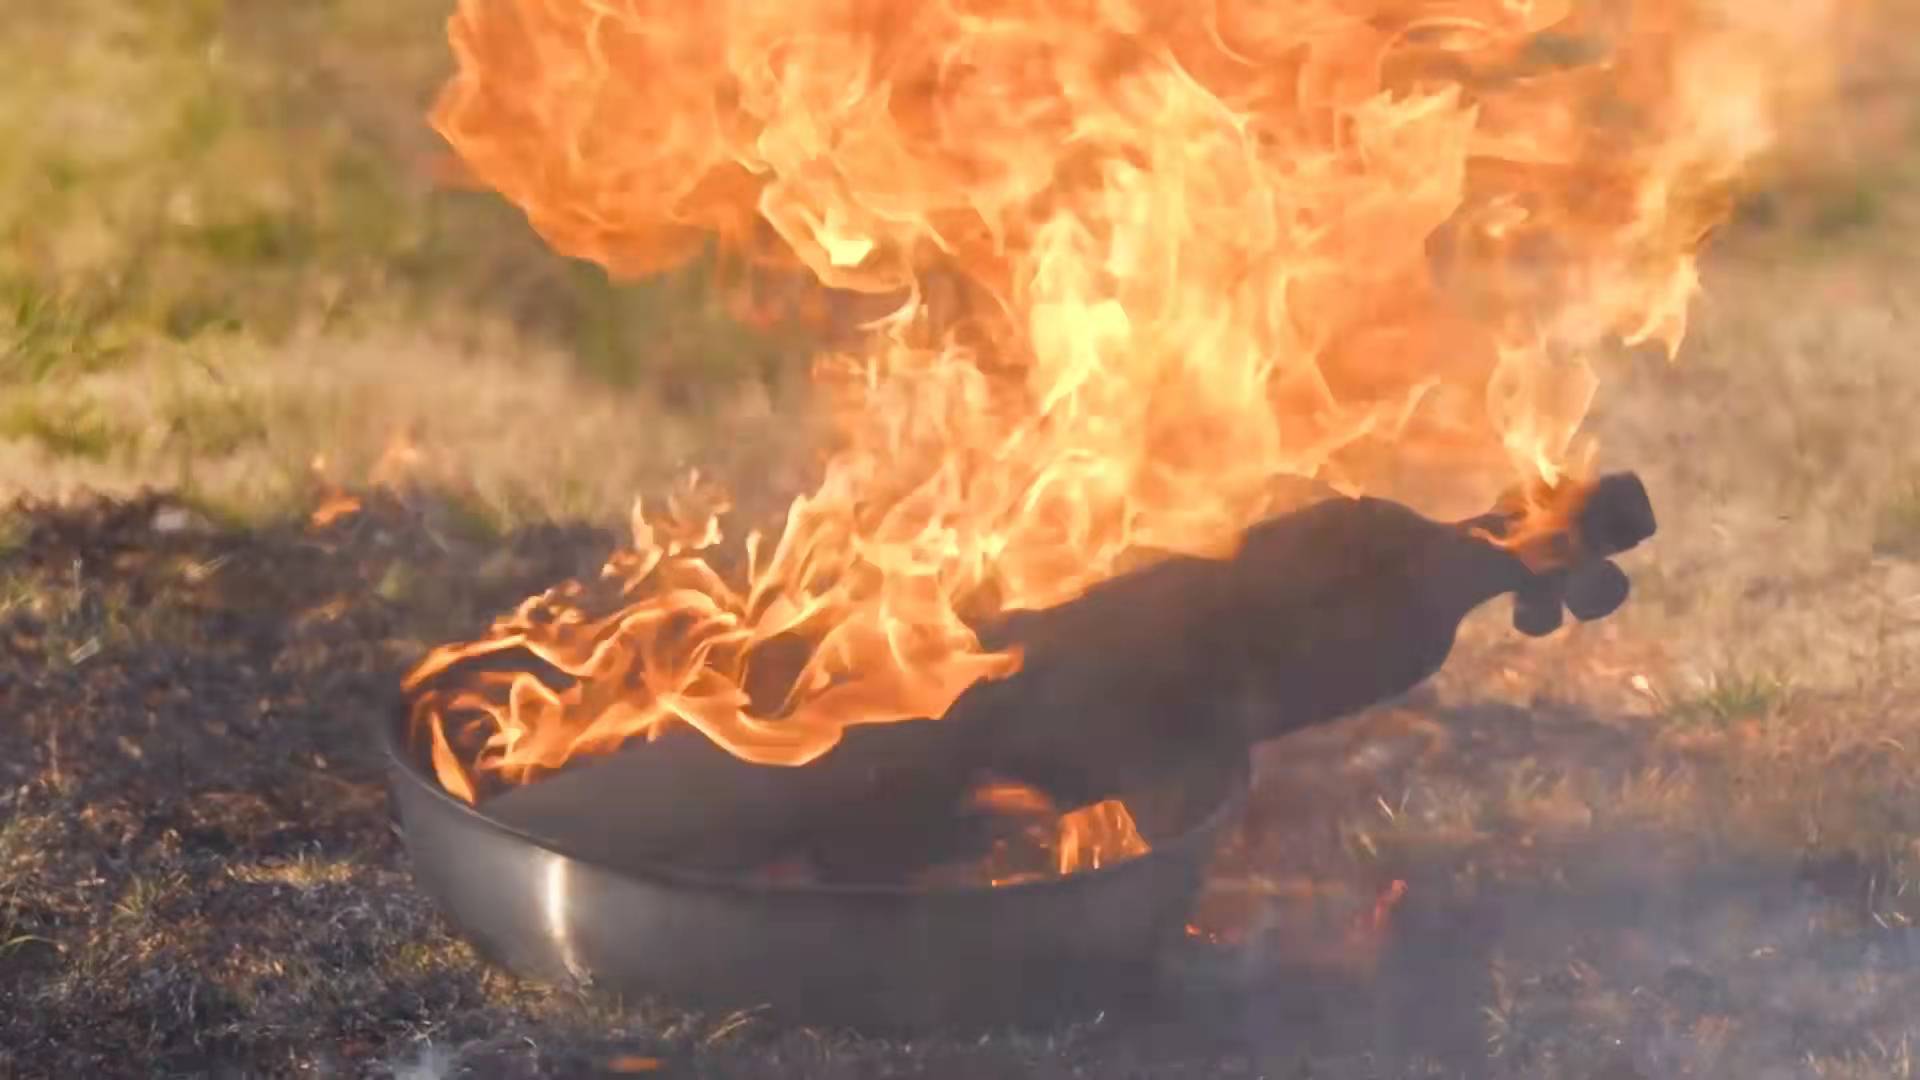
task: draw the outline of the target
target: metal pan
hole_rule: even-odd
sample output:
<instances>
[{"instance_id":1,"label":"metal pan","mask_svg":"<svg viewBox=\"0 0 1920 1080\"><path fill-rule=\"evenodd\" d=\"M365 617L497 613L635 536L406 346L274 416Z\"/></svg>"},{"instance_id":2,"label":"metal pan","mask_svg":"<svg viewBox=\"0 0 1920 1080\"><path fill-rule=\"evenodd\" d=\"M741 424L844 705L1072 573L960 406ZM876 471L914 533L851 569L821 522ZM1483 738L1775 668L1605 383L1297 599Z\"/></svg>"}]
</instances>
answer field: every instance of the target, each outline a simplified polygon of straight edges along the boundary
<instances>
[{"instance_id":1,"label":"metal pan","mask_svg":"<svg viewBox=\"0 0 1920 1080\"><path fill-rule=\"evenodd\" d=\"M546 981L576 980L630 994L657 995L682 1004L717 1009L765 1007L788 1021L891 1031L1015 1025L1141 1006L1153 997L1156 960L1183 929L1219 837L1244 804L1248 780L1245 757L1218 768L1189 826L1135 859L1065 877L999 887L914 888L776 883L712 877L666 867L643 872L618 871L518 833L444 792L404 746L399 724L384 725L391 799L419 884L486 956L519 974Z\"/></svg>"}]
</instances>

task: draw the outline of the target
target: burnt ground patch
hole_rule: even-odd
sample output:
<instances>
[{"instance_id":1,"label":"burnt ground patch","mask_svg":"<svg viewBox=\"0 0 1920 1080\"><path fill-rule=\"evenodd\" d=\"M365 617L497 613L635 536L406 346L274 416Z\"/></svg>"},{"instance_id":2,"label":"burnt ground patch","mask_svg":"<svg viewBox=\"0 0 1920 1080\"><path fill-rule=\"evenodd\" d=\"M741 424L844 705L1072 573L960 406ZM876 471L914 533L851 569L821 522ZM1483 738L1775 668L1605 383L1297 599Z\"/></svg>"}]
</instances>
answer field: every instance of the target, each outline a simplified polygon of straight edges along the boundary
<instances>
[{"instance_id":1,"label":"burnt ground patch","mask_svg":"<svg viewBox=\"0 0 1920 1080\"><path fill-rule=\"evenodd\" d=\"M388 817L372 724L392 714L400 674L433 643L471 634L532 591L596 569L617 538L595 529L548 526L504 536L455 524L427 498L365 494L361 510L320 528L303 519L249 529L225 527L167 496L15 507L0 560L0 1074L19 1075L289 1075L855 1077L928 1077L1905 1076L1920 1006L1919 890L1911 888L1920 828L1906 698L1895 685L1848 696L1747 692L1639 708L1600 688L1635 653L1617 634L1517 646L1498 634L1470 634L1446 676L1409 700L1268 748L1249 821L1222 861L1203 912L1234 931L1228 945L1196 939L1170 962L1169 999L1155 1015L1090 1017L1052 1030L902 1041L784 1026L756 1012L714 1016L520 981L483 963L415 889Z\"/></svg>"},{"instance_id":2,"label":"burnt ground patch","mask_svg":"<svg viewBox=\"0 0 1920 1080\"><path fill-rule=\"evenodd\" d=\"M0 992L9 1002L0 1026L0 1070L24 1074L195 1073L229 1067L270 1072L318 1061L366 1061L407 1032L464 1010L466 1025L485 1031L490 1010L525 1008L448 936L412 890L388 821L370 724L395 708L397 678L426 635L484 626L485 609L594 566L608 547L604 535L547 529L484 544L438 532L397 502L379 503L326 531L296 523L250 532L221 529L184 506L161 498L18 508L0 574L6 589L0 633L0 821Z\"/></svg>"}]
</instances>

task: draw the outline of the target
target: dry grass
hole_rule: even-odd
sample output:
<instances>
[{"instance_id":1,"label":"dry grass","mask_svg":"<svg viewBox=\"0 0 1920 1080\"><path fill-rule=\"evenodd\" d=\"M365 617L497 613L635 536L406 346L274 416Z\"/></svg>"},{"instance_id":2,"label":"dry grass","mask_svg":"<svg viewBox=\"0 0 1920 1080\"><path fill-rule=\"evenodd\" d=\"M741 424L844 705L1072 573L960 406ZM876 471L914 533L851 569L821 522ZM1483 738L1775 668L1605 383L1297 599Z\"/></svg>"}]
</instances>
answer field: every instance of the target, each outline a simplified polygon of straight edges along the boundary
<instances>
[{"instance_id":1,"label":"dry grass","mask_svg":"<svg viewBox=\"0 0 1920 1080\"><path fill-rule=\"evenodd\" d=\"M381 706L399 665L575 565L508 534L527 521L620 519L630 498L696 461L793 484L800 431L780 380L761 377L791 346L734 332L696 279L620 288L551 256L494 201L432 188L433 143L417 119L445 63L439 0L288 5L91 0L17 13L0 45L11 78L0 93L0 491L58 495L162 486L188 495L169 529L91 522L75 535L134 535L107 552L69 541L41 510L0 521L0 703L9 714L0 777L0 1068L122 1074L341 1070L371 1075L581 1075L619 1056L664 1056L677 1071L716 1076L1224 1075L1909 1078L1920 1025L1920 698L1920 330L1920 153L1909 12L1890 4L1835 121L1814 126L1712 259L1694 333L1678 364L1624 355L1609 370L1594 423L1609 465L1641 471L1663 519L1660 538L1630 561L1637 597L1609 623L1517 643L1497 611L1469 626L1455 664L1417 699L1272 749L1249 848L1215 900L1255 912L1253 944L1193 961L1194 1010L1169 1032L1093 1025L975 1042L886 1043L525 985L485 966L416 894L388 830L364 736L340 715ZM309 504L317 456L342 481L401 466L419 494L402 525L374 518L324 557L280 518ZM1392 879L1410 884L1391 940L1352 938L1351 922Z\"/></svg>"},{"instance_id":2,"label":"dry grass","mask_svg":"<svg viewBox=\"0 0 1920 1080\"><path fill-rule=\"evenodd\" d=\"M316 488L316 462L335 481L401 480L463 490L472 513L498 527L531 520L620 520L636 493L657 488L680 470L726 455L726 467L774 474L794 456L779 453L798 433L773 423L774 396L762 382L740 383L694 415L665 407L653 393L608 387L572 370L552 349L463 347L457 338L398 327L345 334L301 334L270 348L248 340L201 346L192 359L164 351L12 393L9 412L0 413L0 479L40 495L63 496L83 491L130 492L152 486L178 491L225 515L256 516L303 506ZM742 432L743 438L721 449L700 437L717 426Z\"/></svg>"},{"instance_id":3,"label":"dry grass","mask_svg":"<svg viewBox=\"0 0 1920 1080\"><path fill-rule=\"evenodd\" d=\"M499 519L622 516L632 495L701 449L687 429L748 426L767 414L772 374L797 352L788 337L741 330L699 266L662 281L615 285L595 269L551 255L510 208L485 196L442 190L432 181L443 149L424 124L425 107L448 65L441 0L350 1L302 11L202 0L164 5L95 0L19 14L0 48L0 62L21 75L0 92L0 222L0 491L45 493L167 484L241 514L283 512L306 495L309 462L324 451L341 480L363 480L394 436L408 433L457 468L483 511Z\"/></svg>"}]
</instances>

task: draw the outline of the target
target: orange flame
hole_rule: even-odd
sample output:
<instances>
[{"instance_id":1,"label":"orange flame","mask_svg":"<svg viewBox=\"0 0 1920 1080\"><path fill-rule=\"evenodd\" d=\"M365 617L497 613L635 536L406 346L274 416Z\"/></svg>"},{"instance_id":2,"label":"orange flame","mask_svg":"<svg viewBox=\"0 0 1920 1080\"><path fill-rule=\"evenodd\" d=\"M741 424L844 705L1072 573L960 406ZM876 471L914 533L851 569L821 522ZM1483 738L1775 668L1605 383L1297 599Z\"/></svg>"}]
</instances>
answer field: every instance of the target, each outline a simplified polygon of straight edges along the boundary
<instances>
[{"instance_id":1,"label":"orange flame","mask_svg":"<svg viewBox=\"0 0 1920 1080\"><path fill-rule=\"evenodd\" d=\"M324 529L358 514L366 507L362 497L346 489L333 475L325 455L317 455L310 461L309 471L318 488L315 508L309 514L309 525L316 529ZM395 432L389 438L380 456L367 472L366 481L375 490L399 491L422 466L423 455L411 437L403 432Z\"/></svg>"},{"instance_id":2,"label":"orange flame","mask_svg":"<svg viewBox=\"0 0 1920 1080\"><path fill-rule=\"evenodd\" d=\"M1302 476L1406 499L1431 512L1467 513L1516 479L1553 485L1585 472L1589 451L1576 436L1596 389L1595 359L1609 340L1679 344L1704 234L1723 218L1742 166L1769 146L1780 110L1808 85L1837 0L1748 5L1727 0L1201 0L804 0L691 4L664 0L463 0L450 32L460 65L433 118L473 175L519 205L554 248L629 276L684 262L713 238L754 263L805 267L824 285L898 297L863 349L816 365L839 432L818 491L795 502L772 549L749 536L743 570L718 570L718 498L689 488L657 518L635 514L634 539L598 588L577 582L531 600L479 641L435 651L408 680L443 783L463 798L684 722L752 762L802 764L830 750L846 726L940 715L967 685L1013 671L1019 657L985 652L971 627L980 615L1059 603L1111 574L1130 547L1224 554L1246 524L1284 507L1275 479ZM494 654L529 654L551 669L443 678L455 664ZM770 660L784 641L805 646L796 674ZM959 282L958 300L935 302L934 277Z\"/></svg>"},{"instance_id":3,"label":"orange flame","mask_svg":"<svg viewBox=\"0 0 1920 1080\"><path fill-rule=\"evenodd\" d=\"M309 463L309 472L317 487L317 497L308 521L311 528L324 529L361 512L362 506L360 498L347 491L331 478L326 457L317 454Z\"/></svg>"},{"instance_id":4,"label":"orange flame","mask_svg":"<svg viewBox=\"0 0 1920 1080\"><path fill-rule=\"evenodd\" d=\"M1120 800L1105 800L1065 815L1061 819L1055 848L1057 872L1063 875L1096 868L1145 853L1148 847L1131 814Z\"/></svg>"},{"instance_id":5,"label":"orange flame","mask_svg":"<svg viewBox=\"0 0 1920 1080\"><path fill-rule=\"evenodd\" d=\"M1110 799L1062 815L1044 792L1020 783L996 782L977 787L970 797L975 807L1008 816L1037 819L1025 832L1025 840L1036 850L1049 856L1053 874L1065 875L1098 868L1146 853L1150 847L1123 801ZM989 860L987 875L995 886L1030 880L1040 875L1013 867L1019 856L1003 841Z\"/></svg>"}]
</instances>

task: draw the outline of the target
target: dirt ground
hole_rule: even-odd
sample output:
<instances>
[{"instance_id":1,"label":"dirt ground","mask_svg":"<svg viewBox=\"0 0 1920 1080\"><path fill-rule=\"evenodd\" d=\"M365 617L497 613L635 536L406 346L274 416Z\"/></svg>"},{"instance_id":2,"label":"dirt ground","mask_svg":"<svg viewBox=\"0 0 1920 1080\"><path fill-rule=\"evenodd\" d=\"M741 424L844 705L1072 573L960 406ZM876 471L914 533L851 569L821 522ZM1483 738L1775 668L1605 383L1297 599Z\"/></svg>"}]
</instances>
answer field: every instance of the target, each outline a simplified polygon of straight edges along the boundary
<instances>
[{"instance_id":1,"label":"dirt ground","mask_svg":"<svg viewBox=\"0 0 1920 1080\"><path fill-rule=\"evenodd\" d=\"M0 86L0 135L24 151L0 160L0 492L22 498L0 525L0 1076L383 1076L1022 1077L1909 1078L1920 1024L1920 706L1920 260L1920 87L1900 46L1919 22L1902 4L1849 68L1842 108L1809 131L1716 244L1694 330L1678 362L1622 355L1607 369L1592 424L1608 467L1640 470L1661 516L1661 536L1626 561L1636 595L1616 618L1539 641L1516 639L1499 604L1471 623L1448 670L1410 698L1263 750L1253 807L1203 901L1202 922L1244 931L1227 944L1195 939L1169 961L1167 1002L1150 1017L1091 1017L1053 1030L902 1042L781 1026L756 1013L709 1015L513 979L475 957L415 888L387 812L372 724L391 714L400 674L432 644L471 634L531 591L598 567L629 499L694 462L781 480L800 432L768 359L795 343L729 331L726 306L682 282L617 288L558 262L484 198L433 192L418 114L444 63L439 2L342 0L295 15L284 4L90 1L55 19L24 12L0 46L8 63L57 49L70 66ZM358 488L378 478L400 445L409 480L324 528L308 522L325 472Z\"/></svg>"},{"instance_id":2,"label":"dirt ground","mask_svg":"<svg viewBox=\"0 0 1920 1080\"><path fill-rule=\"evenodd\" d=\"M20 506L8 518L0 640L0 808L0 1073L14 1075L578 1076L657 1062L661 1075L732 1077L997 1076L1533 1077L1907 1076L1920 1003L1920 800L1914 799L1916 725L1910 676L1846 688L1795 687L1757 677L1668 698L1674 641L1649 640L1633 615L1538 642L1514 639L1493 610L1472 624L1455 664L1410 700L1269 747L1248 819L1203 902L1202 922L1247 931L1231 944L1194 941L1170 960L1167 1003L1151 1016L1096 1017L1057 1030L902 1043L780 1026L751 1013L715 1017L518 981L477 959L415 889L387 815L372 724L392 714L400 671L429 644L469 630L543 583L592 570L615 538L590 528L535 527L507 537L482 532L425 496L379 497L333 525L222 526L167 496ZM1405 889L1378 930L1367 916L1397 881Z\"/></svg>"}]
</instances>

